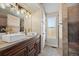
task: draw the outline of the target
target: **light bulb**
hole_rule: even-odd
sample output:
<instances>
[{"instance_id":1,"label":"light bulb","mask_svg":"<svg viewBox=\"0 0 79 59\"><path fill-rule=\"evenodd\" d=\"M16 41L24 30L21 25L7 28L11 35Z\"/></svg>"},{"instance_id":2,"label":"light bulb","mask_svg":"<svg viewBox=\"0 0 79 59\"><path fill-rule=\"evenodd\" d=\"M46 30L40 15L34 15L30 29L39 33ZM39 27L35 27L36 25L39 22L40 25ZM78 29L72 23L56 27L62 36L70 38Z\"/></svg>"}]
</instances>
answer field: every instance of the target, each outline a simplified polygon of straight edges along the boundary
<instances>
[{"instance_id":1,"label":"light bulb","mask_svg":"<svg viewBox=\"0 0 79 59\"><path fill-rule=\"evenodd\" d=\"M24 13L24 9L21 9L21 13L23 14Z\"/></svg>"},{"instance_id":2,"label":"light bulb","mask_svg":"<svg viewBox=\"0 0 79 59\"><path fill-rule=\"evenodd\" d=\"M31 14L29 14L29 17L31 17Z\"/></svg>"},{"instance_id":3,"label":"light bulb","mask_svg":"<svg viewBox=\"0 0 79 59\"><path fill-rule=\"evenodd\" d=\"M26 15L26 19L28 16L29 15Z\"/></svg>"}]
</instances>

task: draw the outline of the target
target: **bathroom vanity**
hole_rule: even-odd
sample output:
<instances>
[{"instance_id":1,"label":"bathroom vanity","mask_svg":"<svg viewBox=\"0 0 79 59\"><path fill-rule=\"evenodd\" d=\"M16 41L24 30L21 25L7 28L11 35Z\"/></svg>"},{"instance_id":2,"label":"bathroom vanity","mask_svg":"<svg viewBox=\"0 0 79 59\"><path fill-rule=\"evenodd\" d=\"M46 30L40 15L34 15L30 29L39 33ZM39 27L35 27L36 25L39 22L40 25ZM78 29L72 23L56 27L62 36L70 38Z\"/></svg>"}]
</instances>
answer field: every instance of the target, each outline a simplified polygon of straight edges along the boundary
<instances>
[{"instance_id":1,"label":"bathroom vanity","mask_svg":"<svg viewBox=\"0 0 79 59\"><path fill-rule=\"evenodd\" d=\"M23 39L19 41L11 42L4 42L0 41L0 56L36 56L40 53L41 49L41 36L37 35L35 36L30 38L28 37L27 39Z\"/></svg>"}]
</instances>

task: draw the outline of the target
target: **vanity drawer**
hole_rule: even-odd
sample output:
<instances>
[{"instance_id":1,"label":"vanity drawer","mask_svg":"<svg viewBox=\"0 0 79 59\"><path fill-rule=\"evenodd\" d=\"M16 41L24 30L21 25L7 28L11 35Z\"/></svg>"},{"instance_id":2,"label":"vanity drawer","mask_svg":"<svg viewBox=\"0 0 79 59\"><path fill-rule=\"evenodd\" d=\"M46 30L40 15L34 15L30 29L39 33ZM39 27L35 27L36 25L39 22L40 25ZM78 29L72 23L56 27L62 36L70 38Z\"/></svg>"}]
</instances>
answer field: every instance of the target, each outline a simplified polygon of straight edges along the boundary
<instances>
[{"instance_id":1,"label":"vanity drawer","mask_svg":"<svg viewBox=\"0 0 79 59\"><path fill-rule=\"evenodd\" d=\"M15 53L12 55L19 56L23 56L28 55L26 53L26 49L25 48L21 50L20 50L16 53Z\"/></svg>"},{"instance_id":2,"label":"vanity drawer","mask_svg":"<svg viewBox=\"0 0 79 59\"><path fill-rule=\"evenodd\" d=\"M27 44L28 50L30 51L34 48L35 40L31 39L33 40L30 40Z\"/></svg>"},{"instance_id":3,"label":"vanity drawer","mask_svg":"<svg viewBox=\"0 0 79 59\"><path fill-rule=\"evenodd\" d=\"M34 49L32 49L28 54L28 56L35 56L35 54L36 50Z\"/></svg>"}]
</instances>

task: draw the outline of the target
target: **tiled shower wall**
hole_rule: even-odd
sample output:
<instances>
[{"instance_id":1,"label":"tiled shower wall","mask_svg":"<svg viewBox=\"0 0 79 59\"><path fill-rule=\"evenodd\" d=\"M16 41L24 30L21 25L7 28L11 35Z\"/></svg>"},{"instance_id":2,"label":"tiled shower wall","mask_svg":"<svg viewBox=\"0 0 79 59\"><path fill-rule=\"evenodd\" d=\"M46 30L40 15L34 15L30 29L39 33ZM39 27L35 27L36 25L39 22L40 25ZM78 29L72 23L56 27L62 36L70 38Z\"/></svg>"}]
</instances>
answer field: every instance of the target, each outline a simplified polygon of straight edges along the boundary
<instances>
[{"instance_id":1,"label":"tiled shower wall","mask_svg":"<svg viewBox=\"0 0 79 59\"><path fill-rule=\"evenodd\" d=\"M69 16L68 29L68 36L69 50L69 55L71 55L75 56L79 55L79 5L75 6L69 7L68 11L69 13L68 12Z\"/></svg>"}]
</instances>

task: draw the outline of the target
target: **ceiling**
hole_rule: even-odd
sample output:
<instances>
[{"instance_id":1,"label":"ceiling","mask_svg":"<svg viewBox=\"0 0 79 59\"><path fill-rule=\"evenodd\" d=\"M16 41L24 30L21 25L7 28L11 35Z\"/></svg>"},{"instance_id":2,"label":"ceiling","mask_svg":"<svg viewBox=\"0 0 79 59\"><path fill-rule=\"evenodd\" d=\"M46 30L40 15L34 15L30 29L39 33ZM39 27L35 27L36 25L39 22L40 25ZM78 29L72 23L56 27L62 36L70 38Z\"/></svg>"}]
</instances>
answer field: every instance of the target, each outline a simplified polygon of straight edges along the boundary
<instances>
[{"instance_id":1,"label":"ceiling","mask_svg":"<svg viewBox=\"0 0 79 59\"><path fill-rule=\"evenodd\" d=\"M43 3L43 7L45 8L46 13L58 12L59 8L59 3Z\"/></svg>"},{"instance_id":2,"label":"ceiling","mask_svg":"<svg viewBox=\"0 0 79 59\"><path fill-rule=\"evenodd\" d=\"M50 13L58 12L59 11L59 7L60 3L41 3L45 10L45 11L47 14ZM19 3L19 5L20 5L30 12L34 12L33 13L38 10L39 10L40 6L39 7L39 3ZM67 3L67 4L69 7L72 6L77 5L74 3Z\"/></svg>"},{"instance_id":3,"label":"ceiling","mask_svg":"<svg viewBox=\"0 0 79 59\"><path fill-rule=\"evenodd\" d=\"M59 11L59 7L60 3L44 3L42 4L46 12L46 13L50 13L57 12ZM78 4L76 3L66 3L68 7L74 6Z\"/></svg>"},{"instance_id":4,"label":"ceiling","mask_svg":"<svg viewBox=\"0 0 79 59\"><path fill-rule=\"evenodd\" d=\"M25 9L29 12L31 13L35 13L36 11L40 12L37 10L41 10L38 8L40 8L39 3L18 3L18 5L19 5ZM23 17L24 16L19 14L19 16L15 10L12 10L11 12L10 7L9 9L8 7L4 9L0 8L0 12L1 10L0 14L5 15L9 13L10 14L23 18Z\"/></svg>"},{"instance_id":5,"label":"ceiling","mask_svg":"<svg viewBox=\"0 0 79 59\"><path fill-rule=\"evenodd\" d=\"M59 3L41 3L44 8L46 13L58 12L59 8ZM39 3L19 3L19 5L20 5L25 8L25 9L30 11L31 12L36 12L34 11L39 10L40 6L39 7Z\"/></svg>"},{"instance_id":6,"label":"ceiling","mask_svg":"<svg viewBox=\"0 0 79 59\"><path fill-rule=\"evenodd\" d=\"M76 3L66 3L68 7L74 6L78 4Z\"/></svg>"},{"instance_id":7,"label":"ceiling","mask_svg":"<svg viewBox=\"0 0 79 59\"><path fill-rule=\"evenodd\" d=\"M33 12L37 11L40 7L38 3L19 3L19 5L23 7L27 10L31 12Z\"/></svg>"}]
</instances>

